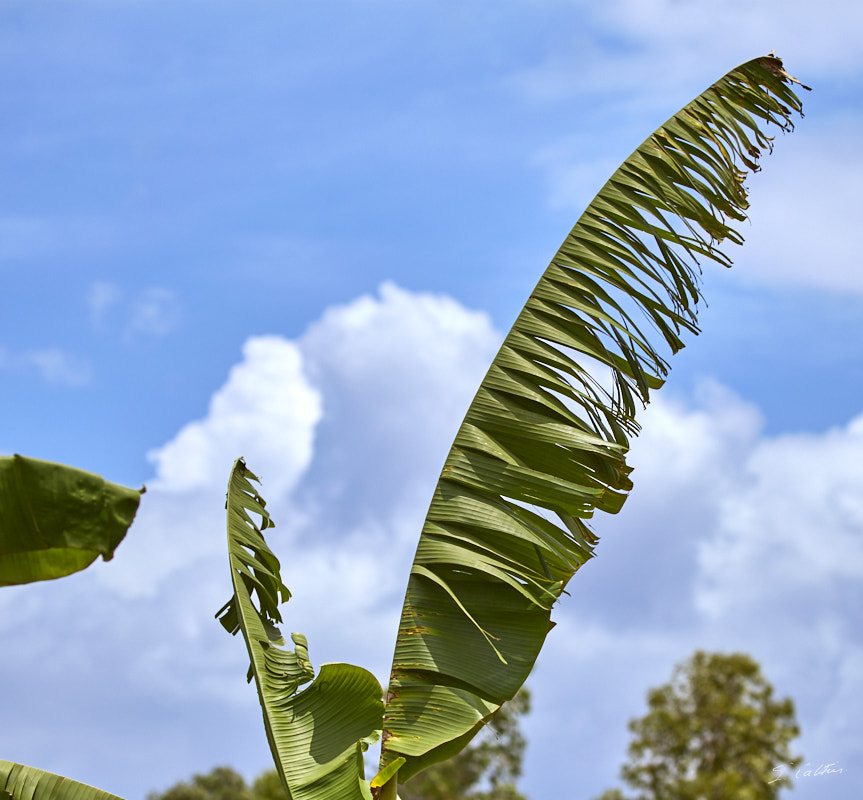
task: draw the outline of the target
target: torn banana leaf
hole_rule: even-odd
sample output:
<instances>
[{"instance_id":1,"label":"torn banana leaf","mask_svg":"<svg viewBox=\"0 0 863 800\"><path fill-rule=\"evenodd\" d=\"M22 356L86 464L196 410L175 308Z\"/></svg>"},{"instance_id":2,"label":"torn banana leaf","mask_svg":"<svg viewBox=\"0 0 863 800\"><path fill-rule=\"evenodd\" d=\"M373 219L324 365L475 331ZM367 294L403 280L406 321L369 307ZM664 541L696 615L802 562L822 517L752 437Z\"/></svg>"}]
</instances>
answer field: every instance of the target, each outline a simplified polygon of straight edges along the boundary
<instances>
[{"instance_id":1,"label":"torn banana leaf","mask_svg":"<svg viewBox=\"0 0 863 800\"><path fill-rule=\"evenodd\" d=\"M362 668L346 664L324 664L315 678L304 635L296 633L290 635L296 649L288 650L277 626L282 620L278 606L291 596L281 579L280 564L265 541L261 531L273 526L265 502L253 485L257 479L240 458L234 464L228 488L227 517L229 557L234 594L217 615L223 625L232 634L242 631L250 658L249 676L255 680L272 755L289 800L371 800L370 785L364 778L363 755L370 743L379 739L383 712L382 689L375 676ZM258 525L251 515L261 518Z\"/></svg>"},{"instance_id":2,"label":"torn banana leaf","mask_svg":"<svg viewBox=\"0 0 863 800\"><path fill-rule=\"evenodd\" d=\"M724 240L742 242L733 225L746 219L747 195L742 181L772 145L768 133L792 130L791 116L802 108L780 59L769 56L753 60L729 72L654 132L621 166L599 192L555 254L497 354L459 430L435 490L409 578L393 662L382 736L381 768L405 759L380 796L395 795L393 785L458 752L527 679L551 625L551 609L572 576L591 556L598 539L586 522L597 510L616 513L632 487L626 458L631 436L637 434L636 410L648 402L650 391L661 386L667 373L666 355L682 349L684 335L698 333L696 314L701 264L712 261L727 267L731 260L717 247Z\"/></svg>"}]
</instances>

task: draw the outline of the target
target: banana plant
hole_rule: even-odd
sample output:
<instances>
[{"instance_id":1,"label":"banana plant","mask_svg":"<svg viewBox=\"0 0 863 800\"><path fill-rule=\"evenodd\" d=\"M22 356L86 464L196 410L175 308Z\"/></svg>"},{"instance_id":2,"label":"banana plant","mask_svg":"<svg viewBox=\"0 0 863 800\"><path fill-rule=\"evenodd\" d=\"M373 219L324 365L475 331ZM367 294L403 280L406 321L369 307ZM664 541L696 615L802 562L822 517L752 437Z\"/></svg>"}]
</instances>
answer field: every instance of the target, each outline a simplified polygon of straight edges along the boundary
<instances>
[{"instance_id":1,"label":"banana plant","mask_svg":"<svg viewBox=\"0 0 863 800\"><path fill-rule=\"evenodd\" d=\"M524 683L552 626L551 611L572 576L591 557L598 538L586 522L597 510L618 513L632 487L626 458L630 439L639 429L635 413L663 383L669 367L664 354L682 349L682 335L696 333L701 263L732 264L718 246L723 242L743 243L733 224L746 219L747 199L744 180L763 152L773 148L769 130L790 131L792 114L803 110L781 61L772 54L738 66L661 126L624 162L594 198L551 261L505 339L468 410L441 472L411 567L386 698L376 678L361 667L324 663L315 677L305 637L294 632L290 650L279 632L279 603L291 597L262 532L272 524L254 477L241 458L235 463L228 487L228 543L234 594L217 615L228 631L244 633L274 761L290 800L394 800L399 783L460 751ZM380 770L369 782L364 779L362 753L378 736L381 741Z\"/></svg>"},{"instance_id":2,"label":"banana plant","mask_svg":"<svg viewBox=\"0 0 863 800\"><path fill-rule=\"evenodd\" d=\"M279 605L291 597L262 533L273 525L254 476L241 458L233 465L227 494L228 545L233 594L217 615L228 632L243 634L275 764L289 800L395 800L399 783L460 751L524 683L552 626L551 611L572 576L590 558L598 539L587 523L596 510L617 513L632 486L626 459L630 438L638 433L637 411L662 384L669 368L664 354L683 348L683 335L696 333L701 263L731 264L718 245L743 241L732 225L747 218L744 179L772 144L771 130L790 131L801 104L780 59L770 55L745 63L728 73L655 131L608 180L557 251L503 343L468 410L436 485L410 573L387 692L369 671L349 664L323 664L315 675L304 635L292 633L290 649L282 636ZM110 800L110 795L25 767L0 761L0 795L19 800ZM380 769L370 781L365 779L363 753L380 739Z\"/></svg>"}]
</instances>

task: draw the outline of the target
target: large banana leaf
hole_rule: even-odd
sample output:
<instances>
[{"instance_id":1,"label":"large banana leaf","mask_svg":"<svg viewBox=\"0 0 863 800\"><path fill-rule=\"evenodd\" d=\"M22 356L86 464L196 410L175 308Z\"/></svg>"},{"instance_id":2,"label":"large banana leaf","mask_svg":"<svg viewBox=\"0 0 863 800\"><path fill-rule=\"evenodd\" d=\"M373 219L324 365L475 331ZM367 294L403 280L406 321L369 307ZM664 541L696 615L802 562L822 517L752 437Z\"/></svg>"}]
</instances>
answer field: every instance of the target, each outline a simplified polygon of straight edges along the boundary
<instances>
[{"instance_id":1,"label":"large banana leaf","mask_svg":"<svg viewBox=\"0 0 863 800\"><path fill-rule=\"evenodd\" d=\"M0 800L121 800L117 796L85 784L51 773L31 767L0 760Z\"/></svg>"},{"instance_id":2,"label":"large banana leaf","mask_svg":"<svg viewBox=\"0 0 863 800\"><path fill-rule=\"evenodd\" d=\"M659 128L622 165L600 191L558 250L505 340L468 411L443 468L420 539L410 576L395 651L382 734L382 768L405 759L392 784L458 752L527 678L551 625L550 610L573 574L590 557L597 538L584 522L598 509L615 514L632 488L626 458L630 437L638 432L635 411L663 381L668 368L659 346L679 351L683 332L695 333L701 261L731 262L716 246L722 241L742 242L730 223L745 219L747 201L742 179L771 144L765 130L791 130L791 113L802 109L780 60L769 55L743 64L718 81ZM395 794L391 784L381 796Z\"/></svg>"},{"instance_id":3,"label":"large banana leaf","mask_svg":"<svg viewBox=\"0 0 863 800\"><path fill-rule=\"evenodd\" d=\"M25 583L61 577L88 567L100 554L105 560L111 559L115 549L124 537L136 513L142 492L107 482L100 476L68 466L14 455L0 458L0 586Z\"/></svg>"},{"instance_id":4,"label":"large banana leaf","mask_svg":"<svg viewBox=\"0 0 863 800\"><path fill-rule=\"evenodd\" d=\"M315 679L304 635L293 633L294 651L282 647L285 643L276 625L282 621L277 605L291 596L281 579L280 564L267 545L260 531L273 526L264 502L250 481L258 481L240 458L234 464L228 488L227 508L229 556L234 593L228 603L217 613L223 626L231 633L243 632L251 662L248 679L255 678L270 748L285 789L292 800L372 800L369 785L364 779L362 754L380 734L383 706L381 686L372 674L361 668L346 664L323 664ZM250 512L261 517L260 527L253 522ZM311 682L309 687L297 694L298 686Z\"/></svg>"}]
</instances>

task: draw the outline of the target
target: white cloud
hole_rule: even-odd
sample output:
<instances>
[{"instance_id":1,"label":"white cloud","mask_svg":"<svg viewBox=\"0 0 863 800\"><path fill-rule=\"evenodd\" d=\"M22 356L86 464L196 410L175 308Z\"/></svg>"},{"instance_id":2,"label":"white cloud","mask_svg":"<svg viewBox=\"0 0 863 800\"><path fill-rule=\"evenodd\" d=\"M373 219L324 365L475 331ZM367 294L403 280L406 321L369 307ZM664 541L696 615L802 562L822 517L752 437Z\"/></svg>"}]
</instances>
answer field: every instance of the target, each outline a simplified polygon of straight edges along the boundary
<instances>
[{"instance_id":1,"label":"white cloud","mask_svg":"<svg viewBox=\"0 0 863 800\"><path fill-rule=\"evenodd\" d=\"M225 746L222 726L246 707L248 730L260 732L253 690L244 684L246 650L224 634L211 617L229 593L224 544L224 494L230 463L241 454L259 475L277 526L269 538L294 596L284 609L286 628L308 634L313 662L344 660L361 664L385 679L408 566L431 490L453 433L500 337L483 314L468 311L451 299L384 286L379 293L329 310L297 341L275 336L251 338L205 414L151 454L156 472L135 525L112 562L50 587L29 590L15 616L0 614L0 624L18 656L2 667L7 680L38 680L49 705L54 690L101 699L107 691L124 698L124 716L136 721L131 743L147 738L146 757L178 777L226 758L243 769L265 763ZM657 395L632 456L636 489L621 516L595 521L602 536L598 558L573 580L532 682L537 706L529 722L527 785L574 786L585 797L606 787L625 751L626 720L640 709L647 687L666 680L673 664L699 647L752 652L780 693L795 696L803 723L807 756L849 760L860 735L863 649L855 623L859 580L862 417L842 429L804 436L764 437L758 410L722 386L705 382L691 401ZM43 641L52 642L52 663L70 664L66 675L31 676ZM50 606L63 634L41 633L39 641L25 634ZM176 736L160 736L168 721L170 730L194 731L202 740L194 752L178 751ZM815 603L808 616L802 616L798 596ZM581 771L572 776L572 750L580 752ZM95 662L106 677L90 687Z\"/></svg>"},{"instance_id":2,"label":"white cloud","mask_svg":"<svg viewBox=\"0 0 863 800\"><path fill-rule=\"evenodd\" d=\"M133 338L141 336L150 337L162 337L172 332L179 322L180 310L179 300L175 292L167 288L154 287L146 290L132 302L131 313L126 329L126 337Z\"/></svg>"},{"instance_id":3,"label":"white cloud","mask_svg":"<svg viewBox=\"0 0 863 800\"><path fill-rule=\"evenodd\" d=\"M808 605L830 603L844 581L859 582L863 577L863 415L844 428L817 435L786 435L758 442L740 466L743 486L723 498L716 534L703 542L700 551L701 582L697 594L698 607L711 616L760 603L772 604L778 587L784 595L796 595L795 609L804 599Z\"/></svg>"},{"instance_id":4,"label":"white cloud","mask_svg":"<svg viewBox=\"0 0 863 800\"><path fill-rule=\"evenodd\" d=\"M430 501L430 493L458 426L500 340L486 314L468 311L449 297L410 293L388 283L381 286L380 299L367 296L327 311L299 342L310 378L324 395L324 415L320 430L321 450L311 476L315 483L308 491L320 502L334 504L341 524L356 524L363 519L379 520L391 508L410 508L413 516Z\"/></svg>"},{"instance_id":5,"label":"white cloud","mask_svg":"<svg viewBox=\"0 0 863 800\"><path fill-rule=\"evenodd\" d=\"M69 385L78 385L88 382L90 375L89 365L56 347L24 352L20 357L23 363L32 364L47 382Z\"/></svg>"},{"instance_id":6,"label":"white cloud","mask_svg":"<svg viewBox=\"0 0 863 800\"><path fill-rule=\"evenodd\" d=\"M296 342L276 336L250 338L243 347L243 358L212 398L206 416L183 427L171 441L148 454L156 469L134 528L109 570L99 571L101 581L127 597L153 596L168 577L223 555L222 522L225 486L232 461L241 455L263 482L262 491L279 526L276 535L292 553L285 570L299 582L294 608L307 608L310 617L321 616L315 609L328 608L335 616L364 602L348 592L364 563L372 576L384 553L398 565L392 585L376 580L367 593L369 608L378 607L382 590L399 592L437 475L455 430L499 340L486 315L468 311L447 297L411 293L385 283L378 298L365 296L343 306L331 308ZM343 561L331 554L334 544L351 539L356 553ZM330 591L342 599L324 602Z\"/></svg>"},{"instance_id":7,"label":"white cloud","mask_svg":"<svg viewBox=\"0 0 863 800\"><path fill-rule=\"evenodd\" d=\"M111 569L98 572L103 583L127 597L154 596L165 580L183 570L198 569L224 555L224 494L233 460L243 456L252 470L264 480L265 497L272 502L284 501L312 460L315 429L321 414L321 397L304 375L301 356L296 344L277 336L251 337L243 347L243 360L233 367L225 384L214 393L206 416L183 427L171 441L147 454L156 471L127 542L118 551Z\"/></svg>"},{"instance_id":8,"label":"white cloud","mask_svg":"<svg viewBox=\"0 0 863 800\"><path fill-rule=\"evenodd\" d=\"M88 360L58 347L49 347L29 349L22 351L13 351L0 345L0 370L36 372L45 383L58 386L79 387L89 383L92 376L92 366Z\"/></svg>"},{"instance_id":9,"label":"white cloud","mask_svg":"<svg viewBox=\"0 0 863 800\"><path fill-rule=\"evenodd\" d=\"M647 688L667 679L672 665L698 647L754 653L779 691L797 699L808 751L847 760L859 733L854 706L863 686L857 633L840 596L824 588L858 575L859 541L852 531L858 517L860 419L839 430L805 436L763 437L760 411L726 388L707 381L690 402L658 394L643 418L644 430L632 453L636 490L621 517L596 520L602 539L599 558L574 579L533 680L537 708L529 722L528 783L542 770L546 783L568 785L564 771L548 770L574 746L606 776L614 774L626 747L626 720L639 710ZM153 503L163 504L159 524L190 536L189 525L220 529L225 465L211 471L208 465L230 460L223 443L279 438L278 410L246 399L261 374L282 375L283 387L317 400L300 428L309 444L288 465L276 463L292 447L283 439L248 460L261 473L277 526L271 538L294 596L286 609L286 628L308 634L313 662L345 660L367 666L384 681L408 564L436 474L455 428L499 338L484 315L469 312L448 298L414 294L386 284L378 297L366 296L327 311L299 340L251 340L225 386L215 395L207 418L189 425L157 453ZM169 638L175 642L209 640L207 613L225 594L199 576L223 568L220 536L188 553L171 574L193 581L174 605L183 609ZM239 706L249 698L237 681L243 649L214 638L206 660L192 650L182 657L187 669L205 674L193 692ZM135 676L144 686L172 687L175 645L145 649ZM807 587L824 595L801 632L796 598ZM585 792L599 791L610 781L596 777L579 781ZM266 370L263 356L279 353ZM198 489L215 486L206 499ZM814 527L819 547L812 551Z\"/></svg>"},{"instance_id":10,"label":"white cloud","mask_svg":"<svg viewBox=\"0 0 863 800\"><path fill-rule=\"evenodd\" d=\"M742 249L726 244L722 248L740 267L733 270L731 279L746 286L799 287L837 293L863 295L863 272L853 233L858 225L855 194L863 178L863 166L857 144L863 134L863 118L857 116L834 120L829 127L808 118L798 123L796 132L779 138L773 153L762 157L763 171L746 179L750 195L749 221L735 226L746 240ZM577 137L549 145L534 157L534 164L544 173L550 208L567 207L575 213L581 212L619 165L604 157L585 162L581 154L584 148ZM651 132L645 127L644 137Z\"/></svg>"},{"instance_id":11,"label":"white cloud","mask_svg":"<svg viewBox=\"0 0 863 800\"><path fill-rule=\"evenodd\" d=\"M0 344L0 370L31 374L36 373L45 383L56 386L79 387L88 384L92 377L93 370L89 359L80 356L61 347L51 346L14 350Z\"/></svg>"},{"instance_id":12,"label":"white cloud","mask_svg":"<svg viewBox=\"0 0 863 800\"><path fill-rule=\"evenodd\" d=\"M115 283L104 281L94 281L85 295L91 324L95 329L103 332L119 330L124 341L133 342L144 339L165 337L176 329L181 319L181 303L176 291L163 287L150 287L130 294Z\"/></svg>"},{"instance_id":13,"label":"white cloud","mask_svg":"<svg viewBox=\"0 0 863 800\"><path fill-rule=\"evenodd\" d=\"M91 323L98 328L103 325L107 314L122 298L123 292L116 284L104 281L96 281L90 287L87 293L86 300L90 315Z\"/></svg>"},{"instance_id":14,"label":"white cloud","mask_svg":"<svg viewBox=\"0 0 863 800\"><path fill-rule=\"evenodd\" d=\"M314 429L320 417L320 396L305 377L300 353L295 344L275 336L250 338L243 347L243 361L232 369L225 385L213 395L207 415L203 420L189 423L169 443L147 455L157 468L154 489L177 492L226 484L231 463L239 456L245 457L253 471L266 477L269 490L278 497L292 488L311 460Z\"/></svg>"},{"instance_id":15,"label":"white cloud","mask_svg":"<svg viewBox=\"0 0 863 800\"><path fill-rule=\"evenodd\" d=\"M692 408L680 399L657 393L641 419L642 432L634 443L630 459L635 471L633 475L639 495L644 495L652 501L666 502L669 496L681 491L704 490L709 487L713 492L722 487L732 490L738 485L738 476L727 468L728 463L739 461L751 448L759 435L763 420L757 408L746 402L726 387L711 380L703 380L696 389L696 407Z\"/></svg>"},{"instance_id":16,"label":"white cloud","mask_svg":"<svg viewBox=\"0 0 863 800\"><path fill-rule=\"evenodd\" d=\"M579 26L570 37L562 37L542 52L542 59L530 67L521 67L510 75L508 83L523 96L544 103L585 96L593 92L622 92L628 107L634 102L649 108L695 81L709 81L737 64L772 51L784 59L789 70L807 84L817 83L817 78L853 73L863 67L863 56L856 45L857 33L863 26L863 10L840 0L815 5L801 0L747 2L743 0L724 0L707 4L689 0L614 0L596 5L576 1L555 3L560 24L573 23L578 15Z\"/></svg>"},{"instance_id":17,"label":"white cloud","mask_svg":"<svg viewBox=\"0 0 863 800\"><path fill-rule=\"evenodd\" d=\"M836 292L863 295L863 271L853 235L857 228L859 215L855 212L857 188L863 180L863 163L860 159L858 143L863 135L863 117L847 117L833 120L830 131L822 124L812 131L806 129L816 121L806 118L789 140L778 141L775 153L766 160L763 174L751 180L751 225L742 229L747 241L742 258L746 259L746 268L738 271L737 278L743 282L814 288Z\"/></svg>"},{"instance_id":18,"label":"white cloud","mask_svg":"<svg viewBox=\"0 0 863 800\"><path fill-rule=\"evenodd\" d=\"M863 738L859 721L863 712L863 640L859 623L863 548L863 418L821 434L763 436L758 410L718 384L703 384L693 403L659 393L643 418L644 430L633 451L635 491L618 518L599 518L594 526L602 538L598 558L576 576L554 616L560 623L551 634L532 682L543 717L529 721L528 782L542 771L547 785L570 785L563 770L549 774L548 764L563 763L574 746L585 763L598 764L597 775L612 776L625 758L626 722L643 708L647 689L668 679L672 665L699 648L752 653L780 694L794 697L804 735L796 747L812 760L852 762ZM611 784L608 776L601 781L593 773L578 772L579 795L590 796ZM796 787L800 798L818 798L821 785L803 782ZM850 785L834 785L837 797L849 797Z\"/></svg>"},{"instance_id":19,"label":"white cloud","mask_svg":"<svg viewBox=\"0 0 863 800\"><path fill-rule=\"evenodd\" d=\"M863 14L859 7L837 0L816 5L801 0L748 2L744 0L725 0L708 4L687 0L619 0L595 7L606 25L670 60L673 53L684 54L693 61L707 61L723 53L731 41L742 54L742 58L750 58L774 50L781 56L801 65L824 72L859 68L863 63L859 49L854 44L856 33L863 25Z\"/></svg>"},{"instance_id":20,"label":"white cloud","mask_svg":"<svg viewBox=\"0 0 863 800\"><path fill-rule=\"evenodd\" d=\"M780 137L774 156L763 158L764 173L748 180L752 193L751 225L739 226L747 241L745 249L725 248L736 261L747 261L735 279L781 287L800 286L829 291L863 293L863 277L852 234L857 228L855 192L863 176L859 147L861 118L822 98L822 92L855 94L855 81L863 66L863 51L853 43L863 23L862 8L838 2L824 4L726 1L708 4L675 0L619 0L602 4L550 3L563 24L577 13L583 16L580 33L545 50L533 65L521 66L507 77L507 85L522 101L552 108L563 102L577 105L582 121L571 135L550 140L537 149L532 161L545 177L549 207L581 211L617 166L655 127L730 67L774 49L784 58L787 68L816 90L798 92L810 113L791 137Z\"/></svg>"}]
</instances>

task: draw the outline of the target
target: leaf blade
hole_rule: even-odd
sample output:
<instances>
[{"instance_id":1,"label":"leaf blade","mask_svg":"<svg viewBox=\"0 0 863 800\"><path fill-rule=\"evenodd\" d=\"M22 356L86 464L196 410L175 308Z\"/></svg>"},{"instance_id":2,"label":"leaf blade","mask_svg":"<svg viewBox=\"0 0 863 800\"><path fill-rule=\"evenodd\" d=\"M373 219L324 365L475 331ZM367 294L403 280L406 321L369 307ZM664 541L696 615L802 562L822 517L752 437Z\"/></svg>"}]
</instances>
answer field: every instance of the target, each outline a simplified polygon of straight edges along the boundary
<instances>
[{"instance_id":1,"label":"leaf blade","mask_svg":"<svg viewBox=\"0 0 863 800\"><path fill-rule=\"evenodd\" d=\"M109 561L134 519L143 489L135 490L106 481L100 476L69 466L16 455L0 457L0 586L20 584L62 577L86 568L100 555Z\"/></svg>"},{"instance_id":2,"label":"leaf blade","mask_svg":"<svg viewBox=\"0 0 863 800\"><path fill-rule=\"evenodd\" d=\"M291 597L281 578L280 564L262 536L262 530L273 526L265 502L253 485L256 477L239 458L232 469L226 502L229 558L234 593L217 614L222 625L232 634L242 632L250 658L249 679L255 680L271 753L289 800L371 800L369 784L364 778L362 752L380 734L383 710L382 690L375 676L362 668L346 664L323 664L316 678L309 658L307 641L301 633L290 634L295 650L283 649L284 641L276 625L282 621L278 605ZM261 517L260 526L253 521L251 514ZM303 684L310 684L303 691L296 691Z\"/></svg>"},{"instance_id":3,"label":"leaf blade","mask_svg":"<svg viewBox=\"0 0 863 800\"><path fill-rule=\"evenodd\" d=\"M631 436L638 433L635 411L663 383L668 367L655 339L675 352L683 346L682 333L696 333L701 261L731 262L717 246L722 240L743 241L731 224L746 218L747 201L743 180L761 152L772 147L762 125L792 130L791 113L802 109L780 60L769 56L743 64L715 83L651 135L608 180L563 243L507 336L466 415L445 464L425 522L409 580L393 662L384 726L381 767L406 758L394 780L403 781L427 766L458 751L524 682L551 627L549 596L558 597L576 570L590 558L597 539L583 521L597 509L618 512L632 486L625 458ZM635 322L639 311L650 325Z\"/></svg>"},{"instance_id":4,"label":"leaf blade","mask_svg":"<svg viewBox=\"0 0 863 800\"><path fill-rule=\"evenodd\" d=\"M3 760L0 760L0 798L11 800L122 800L117 796L88 785L39 769Z\"/></svg>"}]
</instances>

